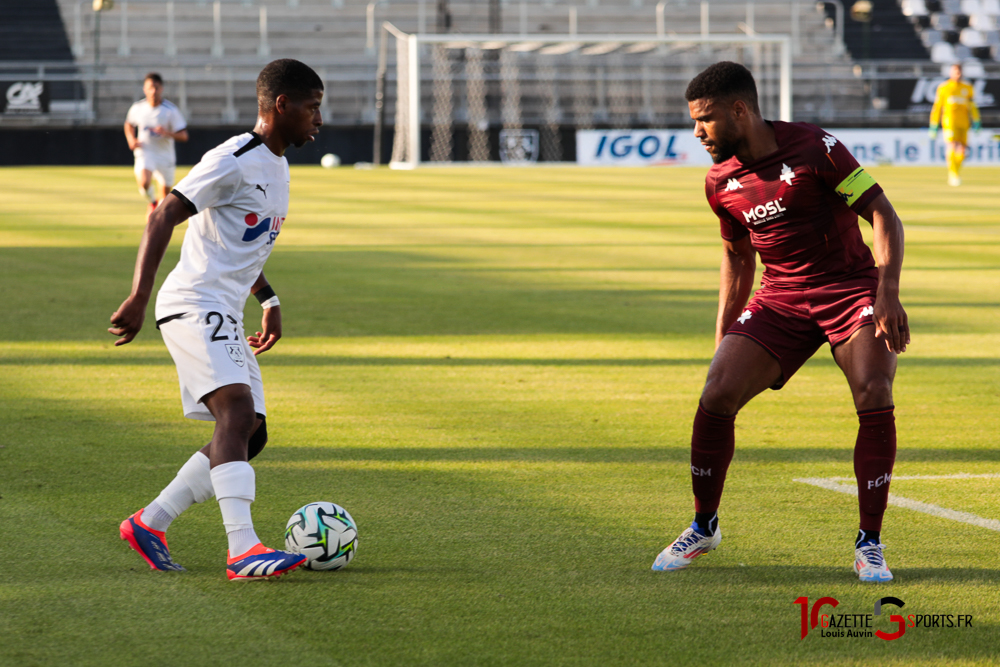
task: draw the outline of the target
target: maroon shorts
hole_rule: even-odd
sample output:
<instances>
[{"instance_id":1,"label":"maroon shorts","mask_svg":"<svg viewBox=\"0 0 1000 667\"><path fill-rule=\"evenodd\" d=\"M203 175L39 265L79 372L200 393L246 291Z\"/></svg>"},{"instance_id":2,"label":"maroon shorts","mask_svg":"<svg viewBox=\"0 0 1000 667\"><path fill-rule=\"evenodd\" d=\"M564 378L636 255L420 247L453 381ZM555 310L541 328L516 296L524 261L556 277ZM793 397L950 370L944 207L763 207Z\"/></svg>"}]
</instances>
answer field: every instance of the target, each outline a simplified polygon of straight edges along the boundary
<instances>
[{"instance_id":1,"label":"maroon shorts","mask_svg":"<svg viewBox=\"0 0 1000 667\"><path fill-rule=\"evenodd\" d=\"M727 333L746 336L759 344L778 361L783 376L771 389L780 389L823 343L829 342L832 348L845 341L860 328L873 323L873 310L878 282L876 278L864 277L804 290L780 290L763 287L757 290L738 320L728 329Z\"/></svg>"}]
</instances>

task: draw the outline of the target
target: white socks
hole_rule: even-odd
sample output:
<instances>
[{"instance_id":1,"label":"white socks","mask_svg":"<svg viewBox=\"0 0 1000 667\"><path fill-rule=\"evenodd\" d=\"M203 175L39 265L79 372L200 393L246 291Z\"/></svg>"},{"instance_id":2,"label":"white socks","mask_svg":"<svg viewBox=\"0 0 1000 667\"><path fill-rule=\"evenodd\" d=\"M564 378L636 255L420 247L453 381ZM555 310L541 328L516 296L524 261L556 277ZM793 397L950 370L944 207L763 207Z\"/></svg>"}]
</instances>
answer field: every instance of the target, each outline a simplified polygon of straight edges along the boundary
<instances>
[{"instance_id":1,"label":"white socks","mask_svg":"<svg viewBox=\"0 0 1000 667\"><path fill-rule=\"evenodd\" d=\"M138 189L140 194L144 197L151 203L156 203L156 198L155 191L152 181L149 186L143 189L140 185Z\"/></svg>"},{"instance_id":2,"label":"white socks","mask_svg":"<svg viewBox=\"0 0 1000 667\"><path fill-rule=\"evenodd\" d=\"M236 461L218 465L210 471L211 482L218 500L229 542L229 556L234 557L241 555L253 547L260 541L253 528L250 507L255 497L255 472L248 462Z\"/></svg>"},{"instance_id":3,"label":"white socks","mask_svg":"<svg viewBox=\"0 0 1000 667\"><path fill-rule=\"evenodd\" d=\"M253 547L260 541L253 528L250 508L255 496L255 472L249 463L240 461L222 464L211 470L208 457L198 450L181 468L176 476L153 502L147 505L141 515L142 522L152 530L165 532L175 518L195 503L205 502L213 496L217 496L229 542L229 554L234 557L241 555Z\"/></svg>"},{"instance_id":4,"label":"white socks","mask_svg":"<svg viewBox=\"0 0 1000 667\"><path fill-rule=\"evenodd\" d=\"M182 466L175 477L153 502L147 505L141 516L141 521L153 530L166 531L172 521L196 502L203 502L212 497L214 493L210 473L210 464L208 458L199 450Z\"/></svg>"}]
</instances>

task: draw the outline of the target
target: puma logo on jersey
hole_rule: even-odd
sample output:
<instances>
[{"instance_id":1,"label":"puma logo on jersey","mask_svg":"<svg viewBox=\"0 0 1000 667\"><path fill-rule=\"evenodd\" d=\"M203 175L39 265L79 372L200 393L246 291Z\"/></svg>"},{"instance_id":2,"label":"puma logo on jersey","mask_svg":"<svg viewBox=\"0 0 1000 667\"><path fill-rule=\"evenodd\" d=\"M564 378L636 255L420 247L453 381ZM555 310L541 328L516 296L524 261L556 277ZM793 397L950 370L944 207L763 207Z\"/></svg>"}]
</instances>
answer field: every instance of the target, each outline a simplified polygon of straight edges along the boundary
<instances>
[{"instance_id":1,"label":"puma logo on jersey","mask_svg":"<svg viewBox=\"0 0 1000 667\"><path fill-rule=\"evenodd\" d=\"M866 306L863 307L859 316L859 320L867 316L873 316L873 306Z\"/></svg>"},{"instance_id":2,"label":"puma logo on jersey","mask_svg":"<svg viewBox=\"0 0 1000 667\"><path fill-rule=\"evenodd\" d=\"M260 190L264 195L266 199L267 194L266 192L266 188L265 188L258 184L255 185L255 190Z\"/></svg>"},{"instance_id":3,"label":"puma logo on jersey","mask_svg":"<svg viewBox=\"0 0 1000 667\"><path fill-rule=\"evenodd\" d=\"M731 191L743 188L742 184L740 184L738 180L734 178L732 178L727 181L726 191Z\"/></svg>"},{"instance_id":4,"label":"puma logo on jersey","mask_svg":"<svg viewBox=\"0 0 1000 667\"><path fill-rule=\"evenodd\" d=\"M752 312L746 309L742 314L737 320L741 324L745 324L747 320L752 319Z\"/></svg>"},{"instance_id":5,"label":"puma logo on jersey","mask_svg":"<svg viewBox=\"0 0 1000 667\"><path fill-rule=\"evenodd\" d=\"M837 144L837 139L830 135L826 135L822 140L825 145L826 145L828 154L829 154L833 146Z\"/></svg>"},{"instance_id":6,"label":"puma logo on jersey","mask_svg":"<svg viewBox=\"0 0 1000 667\"><path fill-rule=\"evenodd\" d=\"M791 186L793 178L796 176L795 172L785 164L783 162L782 167L782 171L780 176L780 180L784 181L787 185Z\"/></svg>"},{"instance_id":7,"label":"puma logo on jersey","mask_svg":"<svg viewBox=\"0 0 1000 667\"><path fill-rule=\"evenodd\" d=\"M781 213L786 211L787 209L781 206L782 197L757 206L747 211L742 211L746 222L752 222L756 225L771 219Z\"/></svg>"}]
</instances>

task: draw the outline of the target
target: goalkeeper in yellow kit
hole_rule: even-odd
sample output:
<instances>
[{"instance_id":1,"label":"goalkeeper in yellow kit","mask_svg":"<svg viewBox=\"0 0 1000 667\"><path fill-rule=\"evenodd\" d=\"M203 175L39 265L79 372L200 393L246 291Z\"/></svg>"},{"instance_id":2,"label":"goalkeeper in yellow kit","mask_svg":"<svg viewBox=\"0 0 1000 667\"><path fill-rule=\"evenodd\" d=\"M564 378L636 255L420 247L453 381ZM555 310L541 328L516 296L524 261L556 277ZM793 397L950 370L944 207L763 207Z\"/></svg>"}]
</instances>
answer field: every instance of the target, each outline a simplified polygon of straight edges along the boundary
<instances>
[{"instance_id":1,"label":"goalkeeper in yellow kit","mask_svg":"<svg viewBox=\"0 0 1000 667\"><path fill-rule=\"evenodd\" d=\"M935 102L931 112L929 133L932 139L936 137L939 125L943 130L943 137L947 145L948 183L953 186L961 185L959 173L966 154L967 146L967 135L970 128L977 132L980 128L980 113L974 102L974 90L971 85L962 81L962 68L960 64L952 64L950 71L950 78L938 87Z\"/></svg>"}]
</instances>

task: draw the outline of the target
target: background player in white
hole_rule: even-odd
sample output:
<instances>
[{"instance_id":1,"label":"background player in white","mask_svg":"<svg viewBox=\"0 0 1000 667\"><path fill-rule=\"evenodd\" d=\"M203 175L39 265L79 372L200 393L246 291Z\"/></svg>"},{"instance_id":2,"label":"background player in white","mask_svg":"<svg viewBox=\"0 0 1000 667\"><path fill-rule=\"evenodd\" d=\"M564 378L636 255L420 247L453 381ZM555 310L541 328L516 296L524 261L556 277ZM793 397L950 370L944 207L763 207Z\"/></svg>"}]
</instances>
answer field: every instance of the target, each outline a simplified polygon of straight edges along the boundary
<instances>
[{"instance_id":1,"label":"background player in white","mask_svg":"<svg viewBox=\"0 0 1000 667\"><path fill-rule=\"evenodd\" d=\"M266 413L260 372L255 356L271 348L282 334L279 303L262 270L288 212L289 170L283 154L290 145L299 147L314 139L321 125L322 81L310 67L289 58L267 64L257 79L259 114L254 131L233 138L207 153L150 217L138 253L131 294L111 317L110 333L121 337L115 345L130 343L140 331L158 267L171 238L174 227L191 217L178 264L163 284L156 301L157 325L177 366L185 417L216 421L212 441L193 455L155 500L120 524L121 536L156 570L180 570L168 552L165 533L172 520L193 504L217 496L229 540L228 578L237 580L278 576L302 564L304 556L264 548L253 529L250 506L255 496L255 474L249 462L267 442ZM252 292L263 306L262 331L243 339L242 316L245 299Z\"/></svg>"},{"instance_id":2,"label":"background player in white","mask_svg":"<svg viewBox=\"0 0 1000 667\"><path fill-rule=\"evenodd\" d=\"M137 101L130 107L124 127L126 138L135 158L135 174L140 192L148 200L150 213L173 186L176 161L174 141L186 142L189 138L184 117L176 106L162 97L163 81L159 74L152 72L146 75L143 84L144 100ZM157 192L152 191L152 183L154 176L157 183Z\"/></svg>"}]
</instances>

